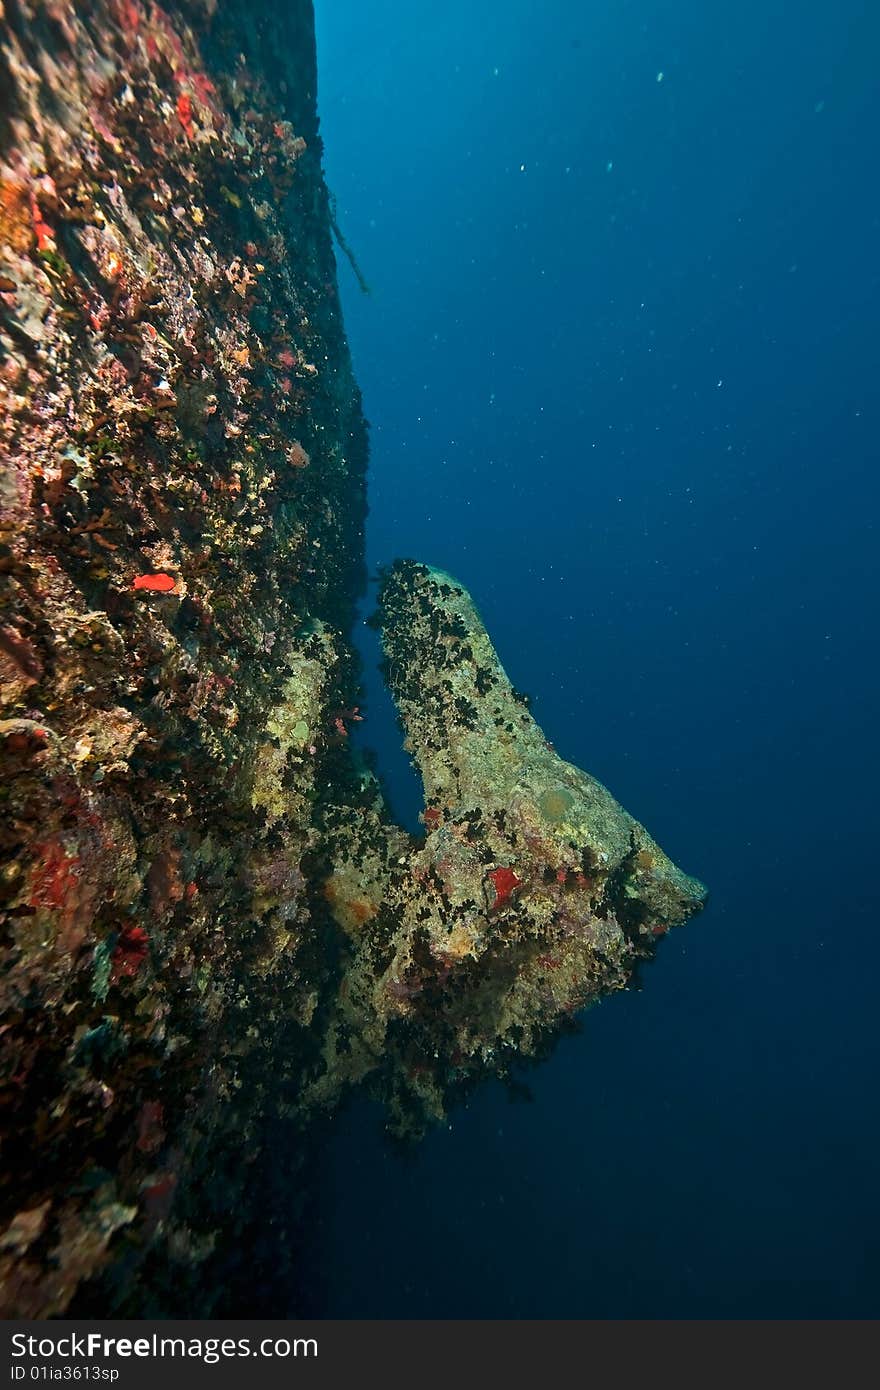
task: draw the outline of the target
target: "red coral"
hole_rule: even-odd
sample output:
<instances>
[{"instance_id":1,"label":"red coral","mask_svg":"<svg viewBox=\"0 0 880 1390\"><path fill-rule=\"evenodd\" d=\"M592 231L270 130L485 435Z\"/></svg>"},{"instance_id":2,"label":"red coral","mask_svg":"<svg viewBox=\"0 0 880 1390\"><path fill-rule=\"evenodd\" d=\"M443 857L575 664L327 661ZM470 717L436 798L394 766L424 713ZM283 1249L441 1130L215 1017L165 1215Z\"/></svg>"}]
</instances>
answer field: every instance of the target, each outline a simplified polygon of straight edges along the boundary
<instances>
[{"instance_id":1,"label":"red coral","mask_svg":"<svg viewBox=\"0 0 880 1390\"><path fill-rule=\"evenodd\" d=\"M36 199L31 195L31 203L32 225L37 245L37 250L42 252L54 244L54 231L44 219Z\"/></svg>"},{"instance_id":2,"label":"red coral","mask_svg":"<svg viewBox=\"0 0 880 1390\"><path fill-rule=\"evenodd\" d=\"M176 108L178 119L188 139L192 140L195 134L195 130L192 118L192 102L189 94L181 92L177 99Z\"/></svg>"},{"instance_id":3,"label":"red coral","mask_svg":"<svg viewBox=\"0 0 880 1390\"><path fill-rule=\"evenodd\" d=\"M116 0L113 6L114 17L122 30L131 37L137 33L140 23L140 15L136 4L131 0Z\"/></svg>"},{"instance_id":4,"label":"red coral","mask_svg":"<svg viewBox=\"0 0 880 1390\"><path fill-rule=\"evenodd\" d=\"M492 882L494 890L494 900L492 904L493 909L496 909L509 900L514 889L521 885L522 881L510 867L500 866L489 872L488 877Z\"/></svg>"},{"instance_id":5,"label":"red coral","mask_svg":"<svg viewBox=\"0 0 880 1390\"><path fill-rule=\"evenodd\" d=\"M133 581L132 587L136 590L146 590L160 592L168 592L176 588L176 581L171 575L162 572L137 576Z\"/></svg>"},{"instance_id":6,"label":"red coral","mask_svg":"<svg viewBox=\"0 0 880 1390\"><path fill-rule=\"evenodd\" d=\"M222 120L222 116L215 99L216 89L214 85L203 72L193 72L190 76L191 83L202 105L208 108L215 120Z\"/></svg>"},{"instance_id":7,"label":"red coral","mask_svg":"<svg viewBox=\"0 0 880 1390\"><path fill-rule=\"evenodd\" d=\"M135 976L149 953L147 932L143 928L136 926L129 926L123 930L111 956L112 967L111 980L115 985L121 978L131 978Z\"/></svg>"},{"instance_id":8,"label":"red coral","mask_svg":"<svg viewBox=\"0 0 880 1390\"><path fill-rule=\"evenodd\" d=\"M59 911L68 906L71 895L75 895L78 889L82 862L80 856L70 854L59 840L50 840L34 846L34 852L39 861L33 877L29 905L33 907L49 907Z\"/></svg>"},{"instance_id":9,"label":"red coral","mask_svg":"<svg viewBox=\"0 0 880 1390\"><path fill-rule=\"evenodd\" d=\"M537 962L544 968L550 970L555 970L560 967L561 963L559 958L549 953L538 955Z\"/></svg>"},{"instance_id":10,"label":"red coral","mask_svg":"<svg viewBox=\"0 0 880 1390\"><path fill-rule=\"evenodd\" d=\"M348 731L346 727L346 722L363 722L363 716L360 714L358 705L351 708L343 708L337 711L332 715L334 726L340 738L348 738Z\"/></svg>"}]
</instances>

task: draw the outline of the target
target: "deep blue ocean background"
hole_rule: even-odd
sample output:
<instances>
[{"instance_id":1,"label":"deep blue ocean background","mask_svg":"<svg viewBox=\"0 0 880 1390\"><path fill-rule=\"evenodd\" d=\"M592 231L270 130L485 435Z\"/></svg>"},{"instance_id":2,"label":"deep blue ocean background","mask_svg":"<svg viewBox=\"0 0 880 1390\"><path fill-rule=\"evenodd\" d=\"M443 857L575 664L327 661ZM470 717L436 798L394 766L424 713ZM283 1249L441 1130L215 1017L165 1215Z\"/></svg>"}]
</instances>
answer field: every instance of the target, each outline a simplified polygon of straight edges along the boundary
<instances>
[{"instance_id":1,"label":"deep blue ocean background","mask_svg":"<svg viewBox=\"0 0 880 1390\"><path fill-rule=\"evenodd\" d=\"M514 685L533 694L536 718L562 755L599 777L681 865L711 886L708 911L663 942L638 991L619 994L585 1016L583 1030L529 1076L534 1101L518 1106L489 1086L407 1157L387 1148L380 1110L360 1101L336 1119L324 1158L308 1272L310 1313L344 1317L865 1317L880 1313L877 642L880 9L874 0L615 0L614 4L564 0L317 0L322 130L340 224L373 291L366 297L339 255L348 335L372 430L368 564L408 555L448 569L471 589ZM377 751L397 816L414 826L421 799L378 675L375 637L363 629L369 715L359 736Z\"/></svg>"}]
</instances>

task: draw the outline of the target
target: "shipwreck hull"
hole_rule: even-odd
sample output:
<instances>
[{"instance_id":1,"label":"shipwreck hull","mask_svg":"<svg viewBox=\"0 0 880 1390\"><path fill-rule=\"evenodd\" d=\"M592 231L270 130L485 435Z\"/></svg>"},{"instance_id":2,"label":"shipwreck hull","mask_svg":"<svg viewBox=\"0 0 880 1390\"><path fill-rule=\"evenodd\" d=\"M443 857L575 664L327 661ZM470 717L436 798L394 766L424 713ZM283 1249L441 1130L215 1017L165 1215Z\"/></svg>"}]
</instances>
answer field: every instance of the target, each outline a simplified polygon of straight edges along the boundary
<instances>
[{"instance_id":1,"label":"shipwreck hull","mask_svg":"<svg viewBox=\"0 0 880 1390\"><path fill-rule=\"evenodd\" d=\"M333 246L334 217L322 174L312 4L193 0L166 8L141 0L2 0L0 15L0 752L2 759L0 1057L3 1114L0 1273L6 1315L278 1313L295 1282L297 1193L314 1121L356 1083L375 1087L400 1134L416 1133L467 1087L543 1050L577 1010L624 983L666 930L695 912L705 896L594 781L554 756L510 687L466 593L445 575L406 562L385 576L382 618L389 674L426 787L425 836L412 837L390 823L376 781L349 753L347 730L358 713L358 670L348 634L362 585L367 433L343 331Z\"/></svg>"}]
</instances>

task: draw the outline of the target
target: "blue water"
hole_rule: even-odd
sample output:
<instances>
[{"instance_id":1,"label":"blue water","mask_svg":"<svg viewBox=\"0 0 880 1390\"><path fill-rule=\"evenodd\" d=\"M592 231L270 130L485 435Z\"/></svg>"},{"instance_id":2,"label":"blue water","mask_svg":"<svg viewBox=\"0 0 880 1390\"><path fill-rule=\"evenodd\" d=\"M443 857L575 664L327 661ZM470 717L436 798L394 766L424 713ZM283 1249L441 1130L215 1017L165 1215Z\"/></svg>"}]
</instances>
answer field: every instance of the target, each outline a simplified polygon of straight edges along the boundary
<instances>
[{"instance_id":1,"label":"blue water","mask_svg":"<svg viewBox=\"0 0 880 1390\"><path fill-rule=\"evenodd\" d=\"M385 1147L381 1114L362 1101L337 1118L324 1163L311 1275L313 1311L332 1316L874 1317L880 1310L877 903L877 599L880 7L855 0L639 0L586 4L581 0L317 0L325 165L343 229L374 292L366 297L340 255L347 328L372 430L368 563L409 555L449 569L472 590L514 685L533 694L536 717L561 754L595 774L713 894L705 915L664 941L641 989L606 1001L530 1080L534 1102L516 1106L490 1086L405 1159ZM364 630L369 716L360 733L378 752L397 816L413 824L421 801Z\"/></svg>"}]
</instances>

